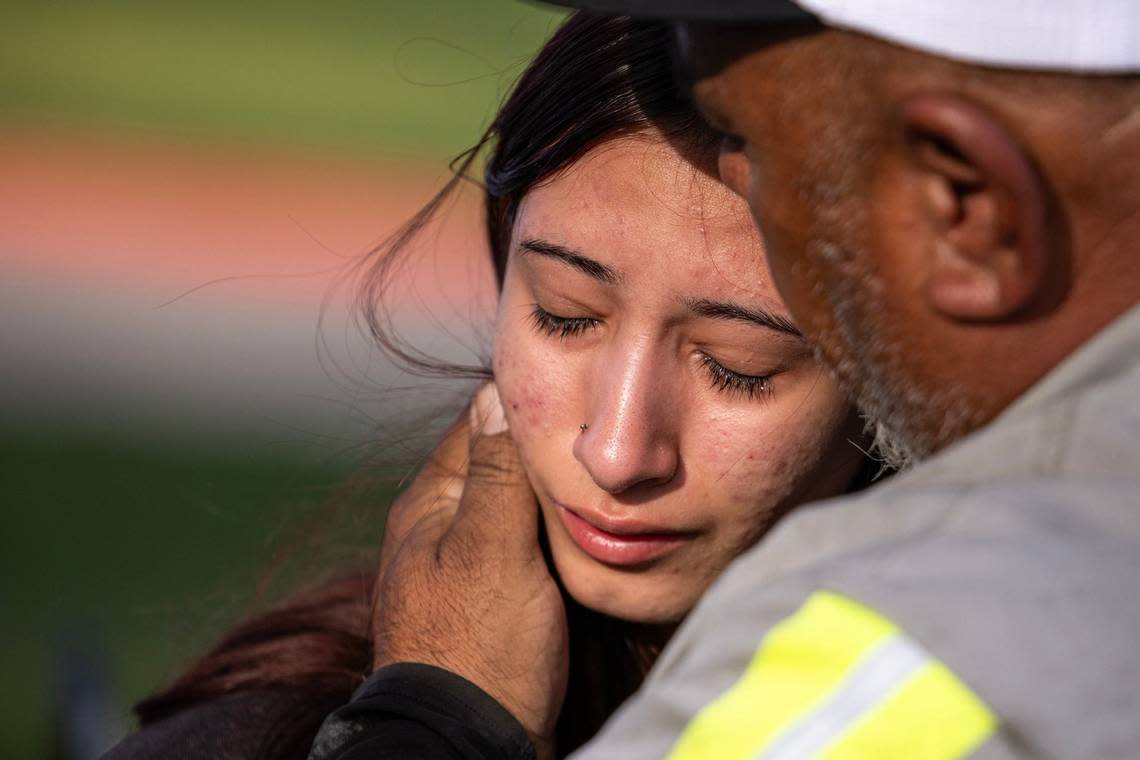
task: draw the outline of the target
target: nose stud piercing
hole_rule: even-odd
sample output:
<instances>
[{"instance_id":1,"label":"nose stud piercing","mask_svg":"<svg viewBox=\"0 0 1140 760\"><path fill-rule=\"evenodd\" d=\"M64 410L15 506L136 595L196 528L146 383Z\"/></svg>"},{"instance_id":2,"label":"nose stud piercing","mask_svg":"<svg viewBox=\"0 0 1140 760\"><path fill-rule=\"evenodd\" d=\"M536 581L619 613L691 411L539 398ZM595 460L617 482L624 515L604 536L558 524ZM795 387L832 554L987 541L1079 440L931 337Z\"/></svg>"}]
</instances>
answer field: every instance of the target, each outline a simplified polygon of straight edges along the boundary
<instances>
[{"instance_id":1,"label":"nose stud piercing","mask_svg":"<svg viewBox=\"0 0 1140 760\"><path fill-rule=\"evenodd\" d=\"M588 424L584 423L583 423L579 425L579 428L580 432L584 433L588 428Z\"/></svg>"}]
</instances>

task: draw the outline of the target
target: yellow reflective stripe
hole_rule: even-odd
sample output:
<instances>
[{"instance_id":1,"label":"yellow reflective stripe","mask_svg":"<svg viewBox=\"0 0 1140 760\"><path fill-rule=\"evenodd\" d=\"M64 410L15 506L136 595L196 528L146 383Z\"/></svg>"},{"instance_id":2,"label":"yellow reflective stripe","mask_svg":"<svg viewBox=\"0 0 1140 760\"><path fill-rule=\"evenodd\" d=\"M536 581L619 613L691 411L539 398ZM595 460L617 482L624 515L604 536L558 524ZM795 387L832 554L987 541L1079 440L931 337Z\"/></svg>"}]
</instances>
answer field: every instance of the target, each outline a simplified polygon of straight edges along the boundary
<instances>
[{"instance_id":1,"label":"yellow reflective stripe","mask_svg":"<svg viewBox=\"0 0 1140 760\"><path fill-rule=\"evenodd\" d=\"M668 757L672 760L745 760L754 756L772 739L800 716L809 712L841 682L851 666L898 630L890 622L858 604L837 594L821 591L813 594L795 614L775 626L764 640L741 678L731 689L701 710L686 729Z\"/></svg>"},{"instance_id":2,"label":"yellow reflective stripe","mask_svg":"<svg viewBox=\"0 0 1140 760\"><path fill-rule=\"evenodd\" d=\"M982 743L997 725L993 714L947 668L934 660L887 619L842 595L824 591L814 593L796 613L776 626L763 641L739 682L697 714L670 753L668 760L745 760L753 758L812 758L820 760L937 760L961 757Z\"/></svg>"},{"instance_id":3,"label":"yellow reflective stripe","mask_svg":"<svg viewBox=\"0 0 1140 760\"><path fill-rule=\"evenodd\" d=\"M923 668L929 661L927 654L901 633L894 633L851 668L827 698L765 746L757 760L798 760L818 756L861 717L871 711L905 681Z\"/></svg>"},{"instance_id":4,"label":"yellow reflective stripe","mask_svg":"<svg viewBox=\"0 0 1140 760\"><path fill-rule=\"evenodd\" d=\"M980 746L997 727L997 717L951 671L939 662L932 661L887 699L853 726L820 756L820 760L953 760L964 757Z\"/></svg>"}]
</instances>

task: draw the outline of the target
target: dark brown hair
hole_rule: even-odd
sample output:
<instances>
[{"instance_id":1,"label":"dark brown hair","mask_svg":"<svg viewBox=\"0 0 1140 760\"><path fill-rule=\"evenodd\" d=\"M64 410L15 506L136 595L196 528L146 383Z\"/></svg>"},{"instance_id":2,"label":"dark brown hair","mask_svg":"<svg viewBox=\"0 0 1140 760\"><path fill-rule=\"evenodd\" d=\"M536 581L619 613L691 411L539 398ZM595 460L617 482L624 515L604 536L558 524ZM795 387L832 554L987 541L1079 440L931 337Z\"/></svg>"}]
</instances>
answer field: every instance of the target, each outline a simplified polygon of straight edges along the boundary
<instances>
[{"instance_id":1,"label":"dark brown hair","mask_svg":"<svg viewBox=\"0 0 1140 760\"><path fill-rule=\"evenodd\" d=\"M657 132L702 168L713 167L720 138L703 123L673 79L671 32L667 25L579 13L570 17L554 34L527 68L478 142L452 162L453 178L368 262L356 304L363 328L382 349L411 371L439 375L490 378L490 368L485 364L463 367L434 358L401 338L393 323L387 293L397 280L392 276L412 242L469 177L479 158L486 154L482 185L486 236L497 285L502 286L515 217L523 197L536 186L552 178L600 144L619 137Z\"/></svg>"},{"instance_id":2,"label":"dark brown hair","mask_svg":"<svg viewBox=\"0 0 1140 760\"><path fill-rule=\"evenodd\" d=\"M460 367L435 359L401 338L393 327L387 296L395 263L471 172L480 157L487 153L483 182L487 240L497 281L501 286L515 215L525 194L607 140L654 131L705 161L716 152L717 137L702 124L674 84L667 27L626 19L575 14L560 27L528 67L480 140L453 163L453 177L422 210L367 261L357 305L363 326L379 346L413 372L479 377L491 374L487 366ZM201 703L251 691L272 691L297 695L296 707L262 745L265 758L305 758L323 717L346 701L368 672L371 661L370 615L371 573L363 573L299 595L282 606L242 622L172 684L135 707L142 724L149 724ZM582 607L566 596L571 640L570 684L558 728L558 754L565 755L591 737L626 697L636 690L663 643L661 630L624 623Z\"/></svg>"}]
</instances>

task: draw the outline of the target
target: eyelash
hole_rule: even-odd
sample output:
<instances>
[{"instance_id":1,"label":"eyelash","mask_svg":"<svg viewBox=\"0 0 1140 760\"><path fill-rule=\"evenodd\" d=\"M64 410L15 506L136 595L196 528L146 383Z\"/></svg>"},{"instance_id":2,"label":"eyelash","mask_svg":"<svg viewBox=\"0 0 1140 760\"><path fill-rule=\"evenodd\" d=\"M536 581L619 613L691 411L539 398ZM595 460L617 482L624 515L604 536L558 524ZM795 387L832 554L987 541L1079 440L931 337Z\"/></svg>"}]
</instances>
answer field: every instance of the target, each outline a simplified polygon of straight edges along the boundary
<instances>
[{"instance_id":1,"label":"eyelash","mask_svg":"<svg viewBox=\"0 0 1140 760\"><path fill-rule=\"evenodd\" d=\"M600 320L588 317L561 317L550 313L535 304L531 316L531 320L535 328L540 332L546 335L563 339L576 336L600 324Z\"/></svg>"},{"instance_id":2,"label":"eyelash","mask_svg":"<svg viewBox=\"0 0 1140 760\"><path fill-rule=\"evenodd\" d=\"M739 394L750 400L760 398L771 394L771 377L746 375L729 370L707 354L700 353L700 360L710 377L712 387L718 391L730 394ZM535 304L531 316L532 325L541 333L561 340L578 335L600 324L600 320L588 317L563 317L552 314Z\"/></svg>"},{"instance_id":3,"label":"eyelash","mask_svg":"<svg viewBox=\"0 0 1140 760\"><path fill-rule=\"evenodd\" d=\"M717 390L733 395L737 394L742 395L749 400L757 399L771 395L771 376L766 375L762 376L744 375L728 369L707 354L701 353L700 360L710 374L712 387Z\"/></svg>"}]
</instances>

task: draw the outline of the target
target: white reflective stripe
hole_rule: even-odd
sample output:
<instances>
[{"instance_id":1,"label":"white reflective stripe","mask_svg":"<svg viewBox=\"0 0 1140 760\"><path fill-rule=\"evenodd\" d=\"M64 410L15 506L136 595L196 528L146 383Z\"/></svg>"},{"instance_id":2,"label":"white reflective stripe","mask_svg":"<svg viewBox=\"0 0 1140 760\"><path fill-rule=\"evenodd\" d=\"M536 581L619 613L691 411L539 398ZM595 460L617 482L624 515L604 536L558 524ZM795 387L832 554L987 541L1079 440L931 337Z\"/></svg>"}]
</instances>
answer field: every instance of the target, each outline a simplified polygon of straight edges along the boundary
<instances>
[{"instance_id":1,"label":"white reflective stripe","mask_svg":"<svg viewBox=\"0 0 1140 760\"><path fill-rule=\"evenodd\" d=\"M878 706L881 701L932 660L927 653L903 634L897 633L888 638L857 664L826 701L794 723L784 732L767 745L755 760L803 760L814 757L840 736L868 711Z\"/></svg>"}]
</instances>

